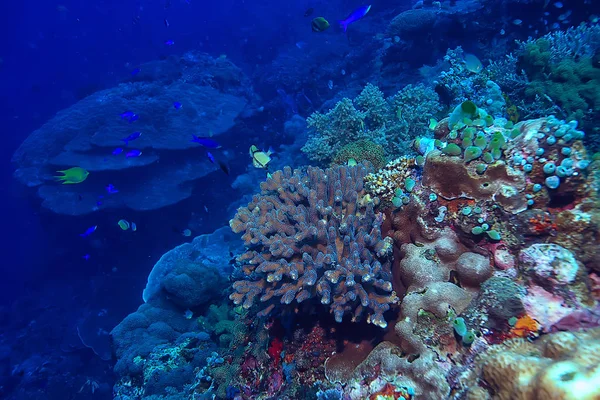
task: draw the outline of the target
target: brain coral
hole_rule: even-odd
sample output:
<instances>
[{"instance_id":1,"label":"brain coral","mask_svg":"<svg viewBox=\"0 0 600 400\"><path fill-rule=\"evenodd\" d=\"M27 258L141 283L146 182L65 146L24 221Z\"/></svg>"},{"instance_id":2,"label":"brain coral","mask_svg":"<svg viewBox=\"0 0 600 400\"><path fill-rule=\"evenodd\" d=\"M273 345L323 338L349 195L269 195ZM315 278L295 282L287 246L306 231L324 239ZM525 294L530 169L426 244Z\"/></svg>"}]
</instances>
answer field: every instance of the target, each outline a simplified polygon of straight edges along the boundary
<instances>
[{"instance_id":1,"label":"brain coral","mask_svg":"<svg viewBox=\"0 0 600 400\"><path fill-rule=\"evenodd\" d=\"M289 168L273 173L271 178L261 184L261 191L246 207L240 208L229 224L235 233L242 233L247 251L237 258L247 279L235 282L230 297L234 302L248 308L258 301L264 308L258 315L268 315L278 303L289 304L295 300L299 303L318 296L322 304L328 306L337 322L341 322L345 313L353 313L353 322L366 314L368 322L381 327L388 326L382 314L398 299L392 289L391 277L392 242L390 238L382 238L380 226L383 220L374 213L372 200L363 190L363 179L371 168L361 165L354 167L338 166L325 170L311 167L305 172Z\"/></svg>"}]
</instances>

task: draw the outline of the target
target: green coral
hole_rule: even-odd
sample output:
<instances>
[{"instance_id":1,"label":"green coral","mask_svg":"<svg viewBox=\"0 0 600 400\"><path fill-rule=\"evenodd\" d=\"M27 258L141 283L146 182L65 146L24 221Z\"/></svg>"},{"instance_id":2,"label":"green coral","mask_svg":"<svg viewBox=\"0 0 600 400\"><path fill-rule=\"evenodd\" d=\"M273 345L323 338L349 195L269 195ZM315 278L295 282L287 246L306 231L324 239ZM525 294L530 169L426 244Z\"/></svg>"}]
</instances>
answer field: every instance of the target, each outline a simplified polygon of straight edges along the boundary
<instances>
[{"instance_id":1,"label":"green coral","mask_svg":"<svg viewBox=\"0 0 600 400\"><path fill-rule=\"evenodd\" d=\"M211 304L205 316L198 317L198 322L202 329L218 337L221 348L239 348L244 342L248 333L248 329L242 320L243 314L238 314L235 309L231 309L229 303L225 303L219 306Z\"/></svg>"},{"instance_id":2,"label":"green coral","mask_svg":"<svg viewBox=\"0 0 600 400\"><path fill-rule=\"evenodd\" d=\"M336 154L333 160L333 164L344 165L348 164L349 160L353 159L358 162L365 161L369 161L378 170L387 164L383 147L369 140L363 139L348 144L341 148Z\"/></svg>"},{"instance_id":3,"label":"green coral","mask_svg":"<svg viewBox=\"0 0 600 400\"><path fill-rule=\"evenodd\" d=\"M600 66L595 60L600 54L599 48L600 42L600 25L595 24L589 25L584 24L564 31L552 32L538 39L520 43L517 66L518 70L523 70L527 76L529 83L526 88L525 94L529 100L538 99L544 99L559 106L561 115L568 120L578 120L584 131L591 132L598 129L596 121L600 118ZM589 140L593 140L590 134Z\"/></svg>"},{"instance_id":4,"label":"green coral","mask_svg":"<svg viewBox=\"0 0 600 400\"><path fill-rule=\"evenodd\" d=\"M423 136L429 133L429 119L437 114L441 109L438 96L434 90L423 85L409 85L387 100L376 86L369 83L354 100L344 98L325 114L318 112L313 113L307 120L309 131L309 138L302 150L311 160L326 163L331 162L339 151L347 145L360 140L367 140L383 146L386 156L390 158L405 155L410 152L412 141L418 136Z\"/></svg>"},{"instance_id":5,"label":"green coral","mask_svg":"<svg viewBox=\"0 0 600 400\"><path fill-rule=\"evenodd\" d=\"M329 161L333 154L337 153L343 146L357 140L366 138L367 136L365 129L364 120L366 114L357 110L350 99L344 98L332 109L327 114L322 114L317 112L308 117L307 122L308 128L314 131L302 149L312 161Z\"/></svg>"}]
</instances>

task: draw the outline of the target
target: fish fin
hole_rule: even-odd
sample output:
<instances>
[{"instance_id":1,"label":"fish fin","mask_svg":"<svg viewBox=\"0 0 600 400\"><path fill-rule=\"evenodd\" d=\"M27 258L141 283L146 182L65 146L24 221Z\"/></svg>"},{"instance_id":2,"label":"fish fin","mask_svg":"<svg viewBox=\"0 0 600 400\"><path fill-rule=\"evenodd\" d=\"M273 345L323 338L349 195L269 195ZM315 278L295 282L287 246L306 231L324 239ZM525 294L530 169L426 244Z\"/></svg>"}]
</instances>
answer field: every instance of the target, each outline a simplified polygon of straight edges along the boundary
<instances>
[{"instance_id":1,"label":"fish fin","mask_svg":"<svg viewBox=\"0 0 600 400\"><path fill-rule=\"evenodd\" d=\"M268 156L273 155L276 153L274 149L270 146L269 147L267 153Z\"/></svg>"},{"instance_id":2,"label":"fish fin","mask_svg":"<svg viewBox=\"0 0 600 400\"><path fill-rule=\"evenodd\" d=\"M347 29L349 24L345 21L347 20L339 20L338 22L343 30L344 33L347 33Z\"/></svg>"}]
</instances>

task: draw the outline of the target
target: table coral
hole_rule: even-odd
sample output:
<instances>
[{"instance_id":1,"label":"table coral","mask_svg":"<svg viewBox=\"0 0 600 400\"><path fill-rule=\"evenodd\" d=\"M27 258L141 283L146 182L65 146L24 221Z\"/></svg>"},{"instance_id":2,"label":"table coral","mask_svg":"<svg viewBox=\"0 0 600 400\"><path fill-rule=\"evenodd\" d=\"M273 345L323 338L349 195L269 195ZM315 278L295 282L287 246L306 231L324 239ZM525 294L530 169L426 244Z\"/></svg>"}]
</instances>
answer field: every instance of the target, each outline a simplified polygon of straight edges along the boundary
<instances>
[{"instance_id":1,"label":"table coral","mask_svg":"<svg viewBox=\"0 0 600 400\"><path fill-rule=\"evenodd\" d=\"M290 304L295 301L299 303L315 297L333 313L336 321L341 322L345 313L353 313L353 320L368 315L367 321L381 327L388 326L383 315L397 300L391 281L391 239L381 237L381 220L374 212L372 202L363 190L363 179L370 169L361 165L354 167L338 166L325 170L309 167L306 173L286 167L261 184L261 191L245 208L240 208L229 224L235 233L242 233L247 251L237 258L247 279L235 282L230 297L234 302L248 308L259 302L264 308L258 315L268 315L278 304Z\"/></svg>"}]
</instances>

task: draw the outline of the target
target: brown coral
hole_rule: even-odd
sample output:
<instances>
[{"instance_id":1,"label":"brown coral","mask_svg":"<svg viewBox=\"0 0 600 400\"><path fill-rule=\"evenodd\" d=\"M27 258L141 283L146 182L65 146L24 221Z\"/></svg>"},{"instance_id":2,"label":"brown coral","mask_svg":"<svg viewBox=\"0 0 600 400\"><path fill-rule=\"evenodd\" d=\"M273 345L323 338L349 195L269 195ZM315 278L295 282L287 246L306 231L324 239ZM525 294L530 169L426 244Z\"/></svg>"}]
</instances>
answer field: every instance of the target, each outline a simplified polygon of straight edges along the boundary
<instances>
[{"instance_id":1,"label":"brown coral","mask_svg":"<svg viewBox=\"0 0 600 400\"><path fill-rule=\"evenodd\" d=\"M334 157L333 164L344 165L348 164L348 161L352 159L359 163L363 161L369 161L377 171L385 165L386 161L384 150L382 146L366 139L355 141L346 145L339 150Z\"/></svg>"},{"instance_id":2,"label":"brown coral","mask_svg":"<svg viewBox=\"0 0 600 400\"><path fill-rule=\"evenodd\" d=\"M527 209L527 199L523 192L525 188L525 180L522 174L502 162L497 162L488 166L484 174L479 175L459 157L444 157L440 151L433 151L428 155L423 172L423 185L448 200L459 198L465 198L479 200L493 200L506 211L516 214Z\"/></svg>"},{"instance_id":3,"label":"brown coral","mask_svg":"<svg viewBox=\"0 0 600 400\"><path fill-rule=\"evenodd\" d=\"M501 344L493 346L478 359L477 366L481 372L481 376L492 392L494 399L534 400L538 399L559 400L591 400L600 398L600 385L596 384L600 381L600 328L581 332L561 332L548 335L534 343L521 339L513 339ZM481 392L481 387L476 390Z\"/></svg>"},{"instance_id":4,"label":"brown coral","mask_svg":"<svg viewBox=\"0 0 600 400\"><path fill-rule=\"evenodd\" d=\"M383 219L374 213L373 203L363 189L363 179L370 169L362 165L354 167L338 166L325 170L309 167L306 173L286 167L261 184L261 191L245 208L240 208L229 224L235 233L243 233L242 237L248 250L237 258L247 279L233 283L234 292L230 296L234 303L249 308L258 301L264 308L259 315L267 315L278 303L289 304L295 301L299 303L318 296L322 304L327 306L340 323L345 313L353 313L353 321L367 314L367 321L381 327L388 326L383 315L397 299L391 284L391 239L382 237L380 227Z\"/></svg>"}]
</instances>

